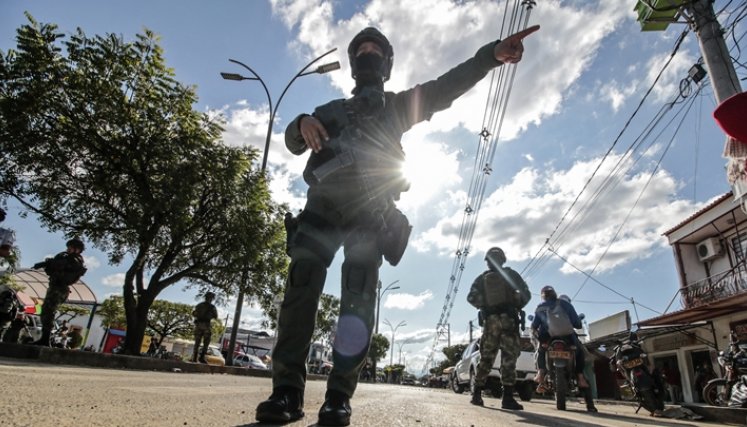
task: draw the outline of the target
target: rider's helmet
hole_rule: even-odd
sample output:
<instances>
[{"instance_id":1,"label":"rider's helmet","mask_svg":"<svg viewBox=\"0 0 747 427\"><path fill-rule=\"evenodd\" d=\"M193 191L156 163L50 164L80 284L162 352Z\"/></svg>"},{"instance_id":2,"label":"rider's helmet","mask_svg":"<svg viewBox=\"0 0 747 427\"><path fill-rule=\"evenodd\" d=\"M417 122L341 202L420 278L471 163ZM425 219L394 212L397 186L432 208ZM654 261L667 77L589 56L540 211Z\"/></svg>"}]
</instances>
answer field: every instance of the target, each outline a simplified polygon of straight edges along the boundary
<instances>
[{"instance_id":1,"label":"rider's helmet","mask_svg":"<svg viewBox=\"0 0 747 427\"><path fill-rule=\"evenodd\" d=\"M502 249L498 247L493 247L486 252L485 259L487 261L489 268L495 265L502 266L506 261L506 257Z\"/></svg>"},{"instance_id":2,"label":"rider's helmet","mask_svg":"<svg viewBox=\"0 0 747 427\"><path fill-rule=\"evenodd\" d=\"M211 301L214 297L215 299L215 293L209 291L205 293L204 297L206 300L210 299Z\"/></svg>"},{"instance_id":3,"label":"rider's helmet","mask_svg":"<svg viewBox=\"0 0 747 427\"><path fill-rule=\"evenodd\" d=\"M83 242L79 239L78 238L74 238L68 241L67 241L66 245L68 248L71 247L75 249L77 249L81 252L85 251L85 246Z\"/></svg>"},{"instance_id":4,"label":"rider's helmet","mask_svg":"<svg viewBox=\"0 0 747 427\"><path fill-rule=\"evenodd\" d=\"M569 303L571 303L571 300L569 296L564 294L563 294L559 296L558 297L559 300L563 300Z\"/></svg>"},{"instance_id":5,"label":"rider's helmet","mask_svg":"<svg viewBox=\"0 0 747 427\"><path fill-rule=\"evenodd\" d=\"M384 54L384 60L379 71L383 82L389 80L393 62L393 50L392 46L386 37L377 29L373 27L368 27L361 31L353 38L348 47L348 52L349 62L351 66L351 74L354 80L358 75L358 69L356 61L356 54L361 44L368 41L376 43L382 50Z\"/></svg>"},{"instance_id":6,"label":"rider's helmet","mask_svg":"<svg viewBox=\"0 0 747 427\"><path fill-rule=\"evenodd\" d=\"M558 297L556 292L553 287L548 285L549 286L544 286L541 290L541 297L543 301L555 301Z\"/></svg>"}]
</instances>

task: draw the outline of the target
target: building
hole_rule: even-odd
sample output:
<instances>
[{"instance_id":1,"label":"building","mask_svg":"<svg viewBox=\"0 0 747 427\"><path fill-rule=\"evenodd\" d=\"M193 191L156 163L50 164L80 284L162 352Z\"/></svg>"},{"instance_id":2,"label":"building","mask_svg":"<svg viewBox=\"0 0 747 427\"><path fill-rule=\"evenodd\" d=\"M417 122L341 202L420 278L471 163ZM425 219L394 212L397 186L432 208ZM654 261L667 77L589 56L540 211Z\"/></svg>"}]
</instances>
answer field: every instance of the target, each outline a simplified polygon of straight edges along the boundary
<instances>
[{"instance_id":1,"label":"building","mask_svg":"<svg viewBox=\"0 0 747 427\"><path fill-rule=\"evenodd\" d=\"M649 358L649 362L661 369L665 364L672 368L676 367L680 373L683 398L685 402L701 402L703 370L712 370L717 377L724 375L717 361L718 352L728 348L730 331L735 330L740 338L747 341L747 265L745 261L747 254L747 215L731 193L726 193L664 233L672 247L679 278L679 286L664 314L638 322L638 336L644 340L643 347ZM622 328L611 327L607 336L595 338L590 346L609 345L626 335L624 324ZM622 324L619 319L613 322L607 321L607 326Z\"/></svg>"}]
</instances>

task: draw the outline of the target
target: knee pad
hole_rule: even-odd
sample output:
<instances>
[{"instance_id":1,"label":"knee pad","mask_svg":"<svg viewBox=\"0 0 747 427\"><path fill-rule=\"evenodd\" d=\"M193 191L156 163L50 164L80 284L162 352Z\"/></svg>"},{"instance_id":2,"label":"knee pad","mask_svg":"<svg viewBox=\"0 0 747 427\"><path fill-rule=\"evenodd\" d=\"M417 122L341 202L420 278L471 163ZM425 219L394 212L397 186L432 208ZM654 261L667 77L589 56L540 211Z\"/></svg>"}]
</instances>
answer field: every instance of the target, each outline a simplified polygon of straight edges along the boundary
<instances>
[{"instance_id":1,"label":"knee pad","mask_svg":"<svg viewBox=\"0 0 747 427\"><path fill-rule=\"evenodd\" d=\"M310 286L321 289L323 288L326 277L326 264L320 259L314 256L297 259L292 261L290 266L289 281L289 287L297 288Z\"/></svg>"},{"instance_id":2,"label":"knee pad","mask_svg":"<svg viewBox=\"0 0 747 427\"><path fill-rule=\"evenodd\" d=\"M343 286L349 291L356 294L363 294L366 289L374 290L378 279L378 267L375 263L365 264L350 263L344 262L342 268L342 278Z\"/></svg>"}]
</instances>

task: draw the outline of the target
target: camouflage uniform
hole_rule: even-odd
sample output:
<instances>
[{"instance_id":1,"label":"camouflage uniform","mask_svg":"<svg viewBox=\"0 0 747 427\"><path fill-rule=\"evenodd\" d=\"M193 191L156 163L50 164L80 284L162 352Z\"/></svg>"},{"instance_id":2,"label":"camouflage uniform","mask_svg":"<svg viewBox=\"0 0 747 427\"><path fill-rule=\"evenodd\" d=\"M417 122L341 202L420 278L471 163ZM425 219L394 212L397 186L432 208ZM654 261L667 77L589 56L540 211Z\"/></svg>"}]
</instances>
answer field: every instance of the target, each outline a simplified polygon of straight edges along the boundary
<instances>
[{"instance_id":1,"label":"camouflage uniform","mask_svg":"<svg viewBox=\"0 0 747 427\"><path fill-rule=\"evenodd\" d=\"M501 381L504 388L504 406L507 400L513 401L512 397L506 395L511 393L516 381L516 362L520 354L519 311L530 301L531 295L527 285L518 273L507 267L497 266L483 273L474 281L467 298L470 304L481 310L481 316L483 320L483 331L480 344L480 360L475 375L475 388L473 395L473 403L483 405L479 395L485 384L499 350L501 351ZM503 303L498 305L489 305L488 286L499 287ZM522 409L517 403L517 409Z\"/></svg>"},{"instance_id":2,"label":"camouflage uniform","mask_svg":"<svg viewBox=\"0 0 747 427\"><path fill-rule=\"evenodd\" d=\"M342 265L342 279L340 313L333 349L333 368L329 376L327 388L351 397L356 389L360 370L365 364L375 320L376 288L382 256L387 257L379 238L388 214L396 215L394 203L406 188L398 178L398 167L404 157L400 141L403 134L418 122L429 120L433 113L448 108L453 101L472 87L500 63L492 56L495 43L491 42L479 49L476 55L436 79L398 93L385 92L383 107L370 116L354 118L345 126L316 114L333 140L352 128L359 139L340 143L373 151L367 157L379 163L365 169L370 180L363 177L356 165L342 168L320 181L312 174L317 168L339 155L335 150L324 150L310 155L304 177L309 186L306 205L288 233L288 247L291 260L284 298L278 321L278 339L273 354L273 388L289 387L304 391L306 379L306 358L309 351L319 299L324 287L327 269L338 249L343 245L345 259ZM304 115L300 115L288 125L285 136L287 148L294 154L300 155L308 149L298 127ZM331 107L342 106L343 99L325 105Z\"/></svg>"},{"instance_id":3,"label":"camouflage uniform","mask_svg":"<svg viewBox=\"0 0 747 427\"><path fill-rule=\"evenodd\" d=\"M43 268L49 279L49 285L43 301L40 318L42 326L42 334L40 342L46 345L50 339L56 313L59 306L67 300L69 293L69 287L82 277L87 270L84 266L83 258L80 254L70 253L66 251L60 253L53 258L41 262L34 265L34 268Z\"/></svg>"},{"instance_id":4,"label":"camouflage uniform","mask_svg":"<svg viewBox=\"0 0 747 427\"><path fill-rule=\"evenodd\" d=\"M193 312L195 319L194 335L195 341L192 358L192 362L196 362L198 359L198 351L199 353L199 360L205 364L205 356L212 337L212 330L211 323L212 319L216 319L218 316L216 307L211 303L207 301L203 301L196 306ZM200 342L202 342L202 349L200 352Z\"/></svg>"}]
</instances>

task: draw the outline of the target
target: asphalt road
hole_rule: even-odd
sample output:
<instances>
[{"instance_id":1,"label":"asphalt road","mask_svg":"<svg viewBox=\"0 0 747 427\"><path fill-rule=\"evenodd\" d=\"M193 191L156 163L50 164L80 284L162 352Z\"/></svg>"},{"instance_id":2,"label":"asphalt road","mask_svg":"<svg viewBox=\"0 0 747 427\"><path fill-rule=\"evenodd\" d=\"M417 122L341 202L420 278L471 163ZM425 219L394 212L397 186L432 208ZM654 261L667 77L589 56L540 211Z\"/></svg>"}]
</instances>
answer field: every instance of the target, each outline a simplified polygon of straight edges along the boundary
<instances>
[{"instance_id":1,"label":"asphalt road","mask_svg":"<svg viewBox=\"0 0 747 427\"><path fill-rule=\"evenodd\" d=\"M13 426L261 426L254 419L254 409L271 391L271 379L246 376L102 369L40 364L32 361L0 358L0 377L3 390L0 406L0 426ZM570 427L613 426L716 426L722 424L653 418L642 413L636 414L633 405L599 404L600 414L587 414L581 404L572 401L565 412L555 410L553 401L540 400L524 403L525 410L516 412L500 410L500 400L486 397L486 408L470 406L468 394L457 395L449 390L378 384L361 384L352 402L353 412L352 426L432 426L459 427L531 425ZM306 417L289 426L316 426L316 413L323 400L325 385L324 381L309 381L306 392Z\"/></svg>"}]
</instances>

